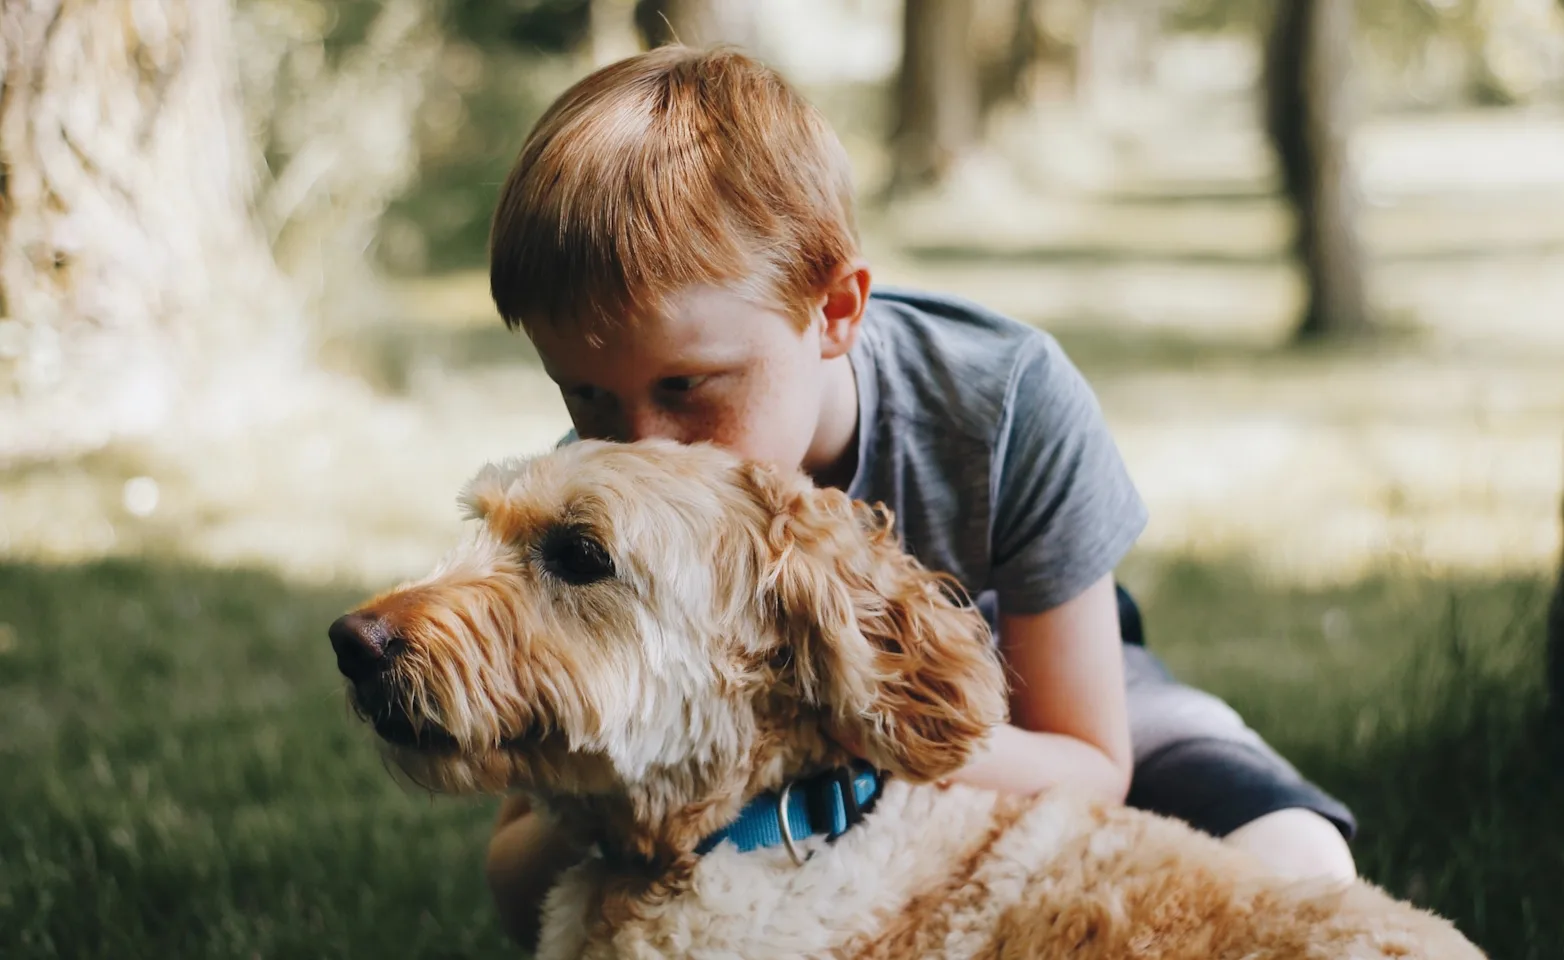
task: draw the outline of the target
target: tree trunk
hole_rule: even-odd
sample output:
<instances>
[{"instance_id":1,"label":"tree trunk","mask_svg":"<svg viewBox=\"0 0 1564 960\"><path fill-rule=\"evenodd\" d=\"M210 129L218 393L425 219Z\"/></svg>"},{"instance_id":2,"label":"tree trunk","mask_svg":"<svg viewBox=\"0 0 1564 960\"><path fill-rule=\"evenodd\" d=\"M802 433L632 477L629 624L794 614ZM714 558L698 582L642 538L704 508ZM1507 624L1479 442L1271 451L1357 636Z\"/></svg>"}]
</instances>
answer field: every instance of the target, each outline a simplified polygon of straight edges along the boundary
<instances>
[{"instance_id":1,"label":"tree trunk","mask_svg":"<svg viewBox=\"0 0 1564 960\"><path fill-rule=\"evenodd\" d=\"M127 0L72 3L62 0L5 0L0 6L0 460L60 455L94 447L121 434L155 429L192 400L196 386L244 376L255 364L297 357L304 333L300 312L250 213L256 171L238 96L229 0Z\"/></svg>"},{"instance_id":2,"label":"tree trunk","mask_svg":"<svg viewBox=\"0 0 1564 960\"><path fill-rule=\"evenodd\" d=\"M750 0L637 0L634 11L634 22L644 45L648 49L674 42L697 47L728 43L743 46L753 42L754 14Z\"/></svg>"},{"instance_id":3,"label":"tree trunk","mask_svg":"<svg viewBox=\"0 0 1564 960\"><path fill-rule=\"evenodd\" d=\"M1547 672L1550 712L1559 727L1564 728L1564 550L1561 551L1559 576L1550 606L1547 630ZM1564 519L1564 508L1561 508L1561 519Z\"/></svg>"},{"instance_id":4,"label":"tree trunk","mask_svg":"<svg viewBox=\"0 0 1564 960\"><path fill-rule=\"evenodd\" d=\"M1352 124L1351 54L1354 0L1279 0L1266 52L1265 76L1267 129L1279 162L1283 186L1296 212L1295 252L1306 275L1308 291L1304 315L1297 332L1298 339L1342 338L1369 333L1373 324L1365 290L1363 249L1358 231L1357 186L1348 151Z\"/></svg>"},{"instance_id":5,"label":"tree trunk","mask_svg":"<svg viewBox=\"0 0 1564 960\"><path fill-rule=\"evenodd\" d=\"M906 0L904 10L903 56L896 89L896 122L892 140L892 192L937 183L978 140L981 103L979 74L969 41L973 10L969 0Z\"/></svg>"}]
</instances>

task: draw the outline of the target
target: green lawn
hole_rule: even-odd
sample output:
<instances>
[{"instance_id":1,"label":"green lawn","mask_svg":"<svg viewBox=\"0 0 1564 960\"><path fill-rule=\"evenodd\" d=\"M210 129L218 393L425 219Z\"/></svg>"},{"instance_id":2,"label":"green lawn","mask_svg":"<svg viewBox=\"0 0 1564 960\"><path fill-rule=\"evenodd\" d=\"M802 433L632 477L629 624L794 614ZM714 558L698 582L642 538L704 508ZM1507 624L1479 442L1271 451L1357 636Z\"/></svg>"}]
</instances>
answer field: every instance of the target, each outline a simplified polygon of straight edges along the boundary
<instances>
[{"instance_id":1,"label":"green lawn","mask_svg":"<svg viewBox=\"0 0 1564 960\"><path fill-rule=\"evenodd\" d=\"M480 957L509 953L492 921L479 870L492 804L426 796L393 779L344 705L323 631L330 619L362 595L357 591L305 590L266 574L111 561L77 568L0 563L0 954L6 958ZM1319 593L1269 587L1246 578L1239 567L1165 569L1147 603L1151 641L1183 674L1225 694L1300 766L1353 803L1364 823L1358 854L1366 874L1451 916L1498 958L1558 957L1564 948L1564 767L1553 761L1539 727L1542 581L1450 582L1399 575Z\"/></svg>"},{"instance_id":2,"label":"green lawn","mask_svg":"<svg viewBox=\"0 0 1564 960\"><path fill-rule=\"evenodd\" d=\"M5 958L448 958L504 955L504 943L493 922L479 867L493 805L424 795L394 781L345 705L324 630L360 594L295 590L272 576L147 564L109 563L64 569L0 565L0 619L10 622L0 660L0 948Z\"/></svg>"}]
</instances>

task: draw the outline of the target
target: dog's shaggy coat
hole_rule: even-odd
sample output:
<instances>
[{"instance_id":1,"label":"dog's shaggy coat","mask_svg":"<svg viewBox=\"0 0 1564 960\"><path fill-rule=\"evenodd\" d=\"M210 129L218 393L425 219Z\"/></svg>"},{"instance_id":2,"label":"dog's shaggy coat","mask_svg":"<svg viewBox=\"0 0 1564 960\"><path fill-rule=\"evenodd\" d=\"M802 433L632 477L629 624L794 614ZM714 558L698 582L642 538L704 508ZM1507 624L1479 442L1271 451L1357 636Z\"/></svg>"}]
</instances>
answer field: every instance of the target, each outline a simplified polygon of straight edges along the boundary
<instances>
[{"instance_id":1,"label":"dog's shaggy coat","mask_svg":"<svg viewBox=\"0 0 1564 960\"><path fill-rule=\"evenodd\" d=\"M934 783L956 771L1006 713L1006 686L984 622L951 585L903 553L883 512L707 446L575 444L542 457L484 468L462 496L476 529L429 577L381 595L332 629L356 707L375 724L402 770L440 790L523 791L563 828L594 844L594 853L564 876L547 900L539 958L683 956L716 957L1346 958L1482 956L1448 923L1361 882L1344 889L1278 881L1244 854L1171 819L1088 802L1062 789L1027 798ZM741 852L728 843L698 856L699 841L732 820L749 798L849 759L840 742L854 742L890 779L868 819L834 841L809 839L802 865L781 848Z\"/></svg>"}]
</instances>

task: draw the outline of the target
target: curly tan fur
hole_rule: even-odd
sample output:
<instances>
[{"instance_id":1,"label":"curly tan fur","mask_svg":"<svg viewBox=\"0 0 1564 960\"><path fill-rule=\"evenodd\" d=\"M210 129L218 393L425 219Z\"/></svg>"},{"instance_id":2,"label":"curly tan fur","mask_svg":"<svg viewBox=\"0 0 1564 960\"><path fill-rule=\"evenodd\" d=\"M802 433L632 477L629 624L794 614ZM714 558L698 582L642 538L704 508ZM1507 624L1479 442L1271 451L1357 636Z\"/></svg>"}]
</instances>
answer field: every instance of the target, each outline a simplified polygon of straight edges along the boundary
<instances>
[{"instance_id":1,"label":"curly tan fur","mask_svg":"<svg viewBox=\"0 0 1564 960\"><path fill-rule=\"evenodd\" d=\"M900 548L888 510L853 502L841 491L815 488L801 477L784 477L756 465L743 471L751 493L772 518L765 537L770 559L763 578L775 592L782 638L794 655L803 700L828 712L833 720L880 767L923 782L946 776L963 765L973 745L1006 716L1004 679L989 647L987 623L973 608L956 604L960 586L923 568Z\"/></svg>"},{"instance_id":2,"label":"curly tan fur","mask_svg":"<svg viewBox=\"0 0 1564 960\"><path fill-rule=\"evenodd\" d=\"M1005 682L983 621L953 584L903 554L886 512L708 447L649 442L632 445L578 443L546 456L484 468L461 497L475 528L430 576L380 595L356 612L388 637L380 671L353 681L352 698L407 773L438 790L518 791L596 852L562 878L547 901L540 958L633 956L858 957L1422 957L1457 960L1481 955L1447 923L1361 883L1341 890L1281 883L1243 854L1170 819L1086 802L1063 789L1026 799L931 783L961 767L1005 713ZM729 822L749 798L848 759L840 742L855 742L892 777L870 817L833 843L811 838L802 866L778 849L741 853L729 844L697 857L699 840ZM562 544L604 559L585 575Z\"/></svg>"}]
</instances>

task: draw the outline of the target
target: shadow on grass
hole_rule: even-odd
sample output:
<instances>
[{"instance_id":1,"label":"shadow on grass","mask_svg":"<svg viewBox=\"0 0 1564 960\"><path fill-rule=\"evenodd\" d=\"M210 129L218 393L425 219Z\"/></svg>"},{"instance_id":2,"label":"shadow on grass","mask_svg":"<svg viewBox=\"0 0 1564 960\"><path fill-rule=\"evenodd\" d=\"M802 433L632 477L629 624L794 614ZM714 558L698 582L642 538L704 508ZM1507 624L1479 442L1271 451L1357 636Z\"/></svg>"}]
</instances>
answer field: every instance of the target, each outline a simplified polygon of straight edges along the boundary
<instances>
[{"instance_id":1,"label":"shadow on grass","mask_svg":"<svg viewBox=\"0 0 1564 960\"><path fill-rule=\"evenodd\" d=\"M1320 781L1351 800L1365 827L1355 846L1363 872L1382 885L1450 917L1495 958L1556 959L1564 949L1564 823L1564 760L1556 732L1543 725L1540 709L1518 706L1512 686L1485 679L1457 695L1467 700L1463 717L1431 722L1427 729L1364 749L1350 764L1324 756L1306 758L1318 771Z\"/></svg>"},{"instance_id":2,"label":"shadow on grass","mask_svg":"<svg viewBox=\"0 0 1564 960\"><path fill-rule=\"evenodd\" d=\"M1237 568L1174 564L1153 590L1147 608L1151 644L1182 678L1224 696L1301 771L1350 804L1361 823L1354 849L1364 876L1449 918L1497 959L1558 957L1564 944L1564 756L1557 733L1545 724L1544 621L1550 587L1543 577L1457 580L1387 575L1336 589L1308 591L1261 583Z\"/></svg>"},{"instance_id":3,"label":"shadow on grass","mask_svg":"<svg viewBox=\"0 0 1564 960\"><path fill-rule=\"evenodd\" d=\"M1083 317L1074 317L1068 322L1046 322L1024 318L1052 334L1069 355L1073 363L1089 376L1134 372L1187 371L1194 369L1229 368L1253 369L1266 365L1295 365L1309 358L1283 344L1239 340L1231 337L1195 334L1174 330L1128 328L1111 317Z\"/></svg>"},{"instance_id":4,"label":"shadow on grass","mask_svg":"<svg viewBox=\"0 0 1564 960\"><path fill-rule=\"evenodd\" d=\"M1344 361L1356 364L1403 359L1423 345L1429 337L1403 314L1386 311L1375 319L1379 325L1372 333L1338 341L1326 340L1299 343L1291 339L1242 339L1229 335L1191 333L1174 329L1125 327L1121 319L1109 316L1076 316L1064 321L1021 317L1054 335L1073 361L1089 378L1156 373L1171 373L1245 371L1268 374L1332 370Z\"/></svg>"},{"instance_id":5,"label":"shadow on grass","mask_svg":"<svg viewBox=\"0 0 1564 960\"><path fill-rule=\"evenodd\" d=\"M334 616L363 597L357 590L305 589L258 572L220 571L156 562L107 562L66 568L0 562L0 952L6 958L241 957L464 957L513 955L494 924L480 870L493 802L427 797L393 779L345 703L323 630ZM1241 566L1172 564L1143 591L1152 645L1183 677L1224 695L1299 767L1351 804L1363 823L1357 850L1365 875L1446 915L1499 958L1553 957L1563 948L1564 774L1537 725L1543 703L1541 621L1547 586L1538 580L1451 581L1391 575L1336 590L1308 591L1257 582Z\"/></svg>"},{"instance_id":6,"label":"shadow on grass","mask_svg":"<svg viewBox=\"0 0 1564 960\"><path fill-rule=\"evenodd\" d=\"M1146 182L1133 189L1111 189L1098 195L1103 202L1123 207L1140 208L1161 208L1227 206L1250 207L1260 204L1284 203L1285 199L1271 182L1229 181L1191 183L1181 182Z\"/></svg>"}]
</instances>

